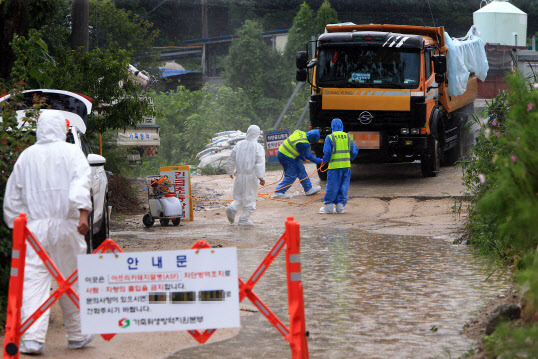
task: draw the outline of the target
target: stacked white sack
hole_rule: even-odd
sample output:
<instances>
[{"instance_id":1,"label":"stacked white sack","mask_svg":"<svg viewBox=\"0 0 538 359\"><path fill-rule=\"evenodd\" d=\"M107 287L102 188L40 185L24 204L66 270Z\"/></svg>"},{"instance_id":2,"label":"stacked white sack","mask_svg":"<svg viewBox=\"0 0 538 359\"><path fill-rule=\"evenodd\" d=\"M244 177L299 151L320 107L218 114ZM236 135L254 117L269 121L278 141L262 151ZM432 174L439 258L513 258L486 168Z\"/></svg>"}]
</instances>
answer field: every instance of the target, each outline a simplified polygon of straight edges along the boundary
<instances>
[{"instance_id":1,"label":"stacked white sack","mask_svg":"<svg viewBox=\"0 0 538 359\"><path fill-rule=\"evenodd\" d=\"M225 169L226 164L232 150L236 143L246 138L246 133L239 131L227 131L214 134L210 142L206 145L206 149L199 152L196 156L200 161L198 168L209 167ZM260 136L259 142L263 142L263 137Z\"/></svg>"}]
</instances>

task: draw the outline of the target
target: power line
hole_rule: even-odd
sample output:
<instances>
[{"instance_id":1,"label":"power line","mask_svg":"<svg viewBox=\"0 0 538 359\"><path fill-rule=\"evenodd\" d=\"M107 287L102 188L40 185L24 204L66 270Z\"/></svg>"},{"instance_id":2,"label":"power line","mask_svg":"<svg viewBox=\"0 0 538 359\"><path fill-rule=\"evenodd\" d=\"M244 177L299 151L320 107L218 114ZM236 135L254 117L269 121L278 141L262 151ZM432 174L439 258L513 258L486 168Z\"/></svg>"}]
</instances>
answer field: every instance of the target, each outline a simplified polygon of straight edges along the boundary
<instances>
[{"instance_id":1,"label":"power line","mask_svg":"<svg viewBox=\"0 0 538 359\"><path fill-rule=\"evenodd\" d=\"M141 18L146 18L147 16L158 8L166 2L169 0L164 0L155 7L148 12L147 12L145 16Z\"/></svg>"},{"instance_id":2,"label":"power line","mask_svg":"<svg viewBox=\"0 0 538 359\"><path fill-rule=\"evenodd\" d=\"M433 25L434 28L435 26L435 22L431 8L429 0L427 0L428 5L432 19Z\"/></svg>"}]
</instances>

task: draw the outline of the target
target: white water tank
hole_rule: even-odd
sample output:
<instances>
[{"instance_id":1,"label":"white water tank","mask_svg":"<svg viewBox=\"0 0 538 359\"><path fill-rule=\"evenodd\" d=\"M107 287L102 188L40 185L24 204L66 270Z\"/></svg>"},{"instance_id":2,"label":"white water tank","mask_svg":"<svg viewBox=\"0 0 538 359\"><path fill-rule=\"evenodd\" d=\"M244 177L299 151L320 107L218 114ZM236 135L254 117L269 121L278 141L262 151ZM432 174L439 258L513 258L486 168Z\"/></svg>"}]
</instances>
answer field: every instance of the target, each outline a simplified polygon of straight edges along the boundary
<instances>
[{"instance_id":1,"label":"white water tank","mask_svg":"<svg viewBox=\"0 0 538 359\"><path fill-rule=\"evenodd\" d=\"M480 33L480 36L484 43L507 45L514 46L526 46L527 28L527 14L508 2L508 0L494 0L473 13L473 20Z\"/></svg>"}]
</instances>

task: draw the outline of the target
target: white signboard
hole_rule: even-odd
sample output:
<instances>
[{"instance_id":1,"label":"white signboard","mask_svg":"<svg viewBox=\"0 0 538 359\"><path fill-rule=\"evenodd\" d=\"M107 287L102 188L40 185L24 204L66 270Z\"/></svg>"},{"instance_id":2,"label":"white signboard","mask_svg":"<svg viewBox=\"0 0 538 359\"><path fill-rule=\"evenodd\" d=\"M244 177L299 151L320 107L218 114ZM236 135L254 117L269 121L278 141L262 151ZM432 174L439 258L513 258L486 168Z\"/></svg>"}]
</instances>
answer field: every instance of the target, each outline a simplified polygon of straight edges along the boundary
<instances>
[{"instance_id":1,"label":"white signboard","mask_svg":"<svg viewBox=\"0 0 538 359\"><path fill-rule=\"evenodd\" d=\"M237 257L236 248L212 248L210 249L146 252L93 255L78 255L79 289L82 333L87 334L169 331L240 327Z\"/></svg>"},{"instance_id":2,"label":"white signboard","mask_svg":"<svg viewBox=\"0 0 538 359\"><path fill-rule=\"evenodd\" d=\"M135 128L137 129L130 128L118 133L117 145L126 146L139 146L143 147L148 146L160 146L160 140L159 129L155 127L148 128Z\"/></svg>"}]
</instances>

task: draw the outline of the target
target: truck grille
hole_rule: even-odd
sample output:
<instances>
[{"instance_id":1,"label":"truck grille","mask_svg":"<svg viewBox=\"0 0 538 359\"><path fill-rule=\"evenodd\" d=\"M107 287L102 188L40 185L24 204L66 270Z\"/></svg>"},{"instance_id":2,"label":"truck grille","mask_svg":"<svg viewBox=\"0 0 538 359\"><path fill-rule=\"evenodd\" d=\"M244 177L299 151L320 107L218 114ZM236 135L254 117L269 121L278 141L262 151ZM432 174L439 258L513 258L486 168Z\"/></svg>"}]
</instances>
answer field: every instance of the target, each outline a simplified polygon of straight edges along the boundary
<instances>
[{"instance_id":1,"label":"truck grille","mask_svg":"<svg viewBox=\"0 0 538 359\"><path fill-rule=\"evenodd\" d=\"M408 111L354 111L350 112L334 111L325 111L317 118L319 124L329 124L333 118L340 118L343 122L347 130L370 130L377 129L388 126L393 126L408 127L412 121L412 113ZM368 121L368 116L367 112L372 115L371 121ZM362 119L360 119L361 114L363 114Z\"/></svg>"}]
</instances>

